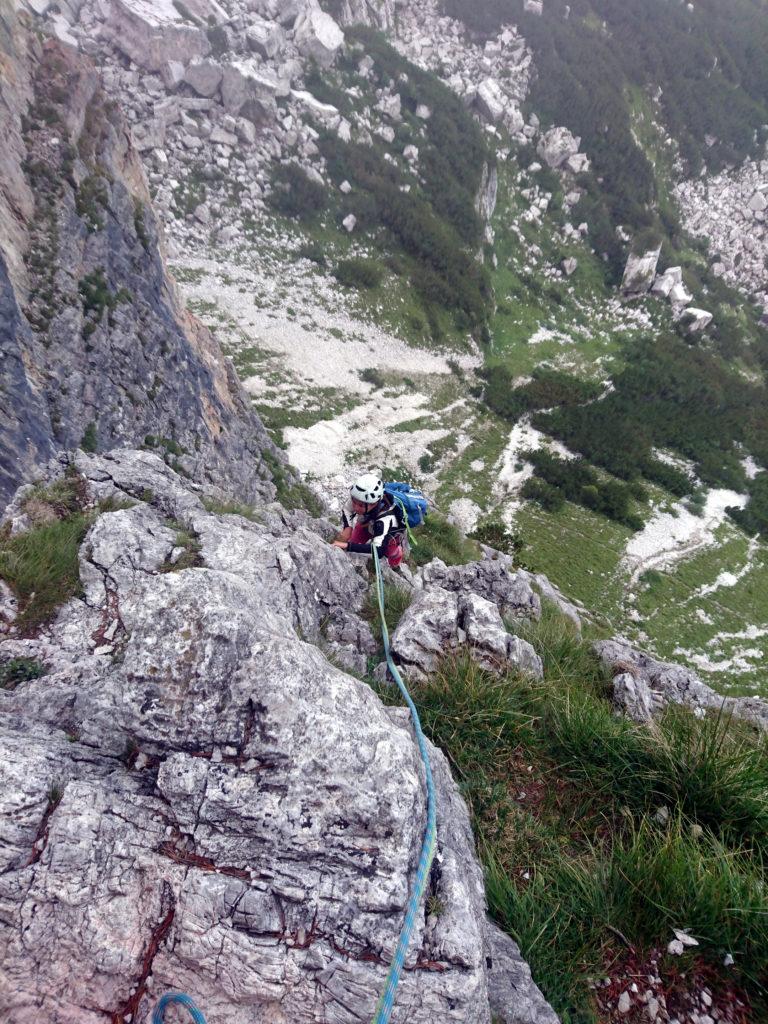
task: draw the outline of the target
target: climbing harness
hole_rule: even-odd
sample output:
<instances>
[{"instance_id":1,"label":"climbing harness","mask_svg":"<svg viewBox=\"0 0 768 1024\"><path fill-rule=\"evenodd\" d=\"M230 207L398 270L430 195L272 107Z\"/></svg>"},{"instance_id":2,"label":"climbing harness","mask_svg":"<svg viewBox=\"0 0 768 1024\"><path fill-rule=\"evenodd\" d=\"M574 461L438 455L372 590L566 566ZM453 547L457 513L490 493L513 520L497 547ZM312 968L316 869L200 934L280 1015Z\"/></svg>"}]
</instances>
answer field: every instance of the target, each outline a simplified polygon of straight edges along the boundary
<instances>
[{"instance_id":1,"label":"climbing harness","mask_svg":"<svg viewBox=\"0 0 768 1024\"><path fill-rule=\"evenodd\" d=\"M152 1024L163 1024L165 1010L170 1004L177 1003L187 1009L194 1024L206 1024L204 1016L190 997L184 993L165 993L155 1006L152 1017Z\"/></svg>"},{"instance_id":2,"label":"climbing harness","mask_svg":"<svg viewBox=\"0 0 768 1024\"><path fill-rule=\"evenodd\" d=\"M436 799L429 757L417 710L404 684L391 655L388 630L384 612L384 590L383 577L377 550L374 546L373 551L376 574L376 583L384 647L387 664L409 708L417 741L425 770L427 794L427 822L417 871L393 960L371 1024L388 1024L394 1006L395 996L419 908L428 882L429 874L436 850Z\"/></svg>"},{"instance_id":3,"label":"climbing harness","mask_svg":"<svg viewBox=\"0 0 768 1024\"><path fill-rule=\"evenodd\" d=\"M394 956L371 1024L388 1024L394 1007L395 997L418 912L428 881L430 871L436 850L436 801L433 778L425 740L416 707L405 686L398 670L392 658L384 610L384 584L378 551L374 545L372 549L376 573L376 585L384 648L387 664L409 708L420 753L424 764L427 794L427 821L417 870ZM189 996L183 993L166 993L158 1002L152 1015L152 1024L163 1024L165 1008L172 1003L178 1003L188 1010L195 1024L206 1024L204 1017Z\"/></svg>"}]
</instances>

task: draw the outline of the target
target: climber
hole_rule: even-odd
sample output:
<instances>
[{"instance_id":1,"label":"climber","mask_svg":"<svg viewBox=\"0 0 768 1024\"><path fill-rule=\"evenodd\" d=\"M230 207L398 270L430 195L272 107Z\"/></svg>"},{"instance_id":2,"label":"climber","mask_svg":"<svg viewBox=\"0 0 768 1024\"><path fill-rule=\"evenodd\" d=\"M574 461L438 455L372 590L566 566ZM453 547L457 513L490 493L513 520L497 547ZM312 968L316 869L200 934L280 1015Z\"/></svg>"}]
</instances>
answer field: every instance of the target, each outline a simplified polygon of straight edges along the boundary
<instances>
[{"instance_id":1,"label":"climber","mask_svg":"<svg viewBox=\"0 0 768 1024\"><path fill-rule=\"evenodd\" d=\"M342 510L342 529L332 545L354 553L372 554L372 546L385 555L391 568L396 568L403 561L406 530L405 518L402 509L384 489L383 481L374 473L366 473L357 478L350 488L350 498Z\"/></svg>"}]
</instances>

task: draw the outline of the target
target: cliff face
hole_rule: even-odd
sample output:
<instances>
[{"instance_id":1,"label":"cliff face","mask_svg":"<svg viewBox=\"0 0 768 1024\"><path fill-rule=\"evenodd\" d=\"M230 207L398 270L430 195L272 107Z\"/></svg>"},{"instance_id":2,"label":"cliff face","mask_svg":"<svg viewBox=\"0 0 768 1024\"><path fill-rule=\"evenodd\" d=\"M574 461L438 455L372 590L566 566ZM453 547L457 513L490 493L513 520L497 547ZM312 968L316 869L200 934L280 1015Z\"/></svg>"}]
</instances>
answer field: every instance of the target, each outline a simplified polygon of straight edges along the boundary
<instances>
[{"instance_id":1,"label":"cliff face","mask_svg":"<svg viewBox=\"0 0 768 1024\"><path fill-rule=\"evenodd\" d=\"M425 806L420 759L405 709L386 709L367 685L337 667L376 651L376 640L362 615L368 578L351 558L326 543L334 527L303 513L264 507L259 522L207 512L189 486L153 453L123 450L102 456L76 453L69 468L88 507L103 500L119 509L96 517L77 557L83 594L68 601L35 638L0 639L0 667L34 665L39 676L0 691L0 1016L11 1024L88 1024L148 1022L154 1002L165 989L180 988L193 994L210 1024L348 1024L371 1019L398 936L422 840ZM469 817L444 756L429 747L437 791L438 854L430 879L431 908L418 916L393 1020L422 1024L556 1024L557 1018L538 991L514 943L486 920L481 868L475 856ZM196 540L197 556L193 566L177 558L180 527Z\"/></svg>"},{"instance_id":2,"label":"cliff face","mask_svg":"<svg viewBox=\"0 0 768 1024\"><path fill-rule=\"evenodd\" d=\"M88 59L55 40L38 41L2 0L0 120L6 142L0 155L0 312L2 318L0 388L0 502L5 503L17 485L56 450L84 445L90 449L150 443L173 453L181 470L194 478L206 478L226 490L234 479L245 501L272 497L275 491L262 452L273 462L277 454L211 334L184 312L164 265L161 243L143 171L119 109L103 94L98 75Z\"/></svg>"}]
</instances>

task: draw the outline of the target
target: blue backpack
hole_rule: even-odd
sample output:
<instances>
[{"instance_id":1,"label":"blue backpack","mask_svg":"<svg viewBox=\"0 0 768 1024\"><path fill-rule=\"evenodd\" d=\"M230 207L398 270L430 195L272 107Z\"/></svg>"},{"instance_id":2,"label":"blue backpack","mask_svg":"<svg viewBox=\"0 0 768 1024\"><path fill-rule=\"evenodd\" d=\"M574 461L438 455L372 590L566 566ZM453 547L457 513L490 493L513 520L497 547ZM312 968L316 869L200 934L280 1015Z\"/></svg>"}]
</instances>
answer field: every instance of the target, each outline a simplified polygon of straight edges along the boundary
<instances>
[{"instance_id":1,"label":"blue backpack","mask_svg":"<svg viewBox=\"0 0 768 1024\"><path fill-rule=\"evenodd\" d=\"M417 527L423 523L428 513L429 507L428 500L421 491L404 482L396 482L384 483L384 492L392 497L395 502L400 506L405 515L408 527Z\"/></svg>"}]
</instances>

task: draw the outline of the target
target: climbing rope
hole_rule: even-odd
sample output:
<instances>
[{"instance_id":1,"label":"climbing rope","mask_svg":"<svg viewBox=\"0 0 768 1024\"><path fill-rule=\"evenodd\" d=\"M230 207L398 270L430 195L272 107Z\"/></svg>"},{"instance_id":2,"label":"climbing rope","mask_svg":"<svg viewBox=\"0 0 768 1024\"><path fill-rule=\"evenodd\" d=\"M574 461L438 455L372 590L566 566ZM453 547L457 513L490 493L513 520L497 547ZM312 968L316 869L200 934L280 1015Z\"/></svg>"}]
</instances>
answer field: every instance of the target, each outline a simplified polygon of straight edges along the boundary
<instances>
[{"instance_id":1,"label":"climbing rope","mask_svg":"<svg viewBox=\"0 0 768 1024\"><path fill-rule=\"evenodd\" d=\"M376 575L376 584L384 647L387 664L410 710L417 741L425 770L427 794L427 822L418 866L393 960L389 969L383 990L374 1013L372 1024L388 1024L394 1005L396 993L418 912L427 884L436 849L436 799L429 757L417 710L392 659L384 610L384 582L377 548L372 546ZM189 996L183 993L167 993L158 1002L153 1013L152 1024L163 1024L165 1007L177 1002L188 1010L195 1024L206 1024L204 1017Z\"/></svg>"},{"instance_id":2,"label":"climbing rope","mask_svg":"<svg viewBox=\"0 0 768 1024\"><path fill-rule=\"evenodd\" d=\"M384 989L377 1005L372 1024L388 1024L394 1006L395 996L419 908L427 885L429 874L436 849L436 800L430 762L417 710L392 659L384 610L384 588L383 577L377 549L372 546L376 575L376 584L384 647L387 664L409 708L417 741L425 770L427 794L427 822L417 871L393 960L387 976Z\"/></svg>"},{"instance_id":3,"label":"climbing rope","mask_svg":"<svg viewBox=\"0 0 768 1024\"><path fill-rule=\"evenodd\" d=\"M152 1019L152 1024L163 1024L165 1009L171 1004L176 1003L186 1008L189 1012L194 1024L206 1024L204 1016L189 996L184 993L166 993L157 1003L153 1012Z\"/></svg>"}]
</instances>

